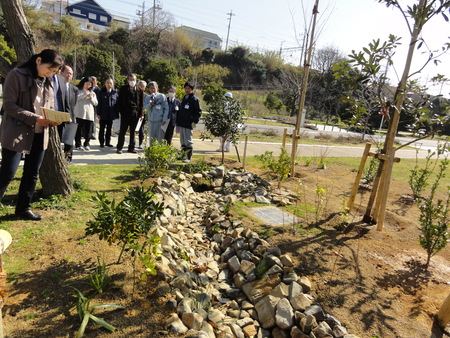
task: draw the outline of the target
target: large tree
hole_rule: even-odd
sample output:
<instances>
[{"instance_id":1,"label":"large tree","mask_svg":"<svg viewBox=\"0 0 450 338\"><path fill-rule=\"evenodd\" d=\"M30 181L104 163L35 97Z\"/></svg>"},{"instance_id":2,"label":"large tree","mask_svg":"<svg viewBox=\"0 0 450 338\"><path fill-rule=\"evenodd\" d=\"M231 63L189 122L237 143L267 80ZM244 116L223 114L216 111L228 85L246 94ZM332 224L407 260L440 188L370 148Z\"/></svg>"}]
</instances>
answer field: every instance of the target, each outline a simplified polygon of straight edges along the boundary
<instances>
[{"instance_id":1,"label":"large tree","mask_svg":"<svg viewBox=\"0 0 450 338\"><path fill-rule=\"evenodd\" d=\"M59 137L55 127L50 127L50 132L49 147L43 162L41 169L40 178L44 193L45 195L60 194L66 196L70 195L73 190L72 184L68 170L67 163L64 158ZM36 46L32 31L29 26L20 0L1 0L1 5L7 30L17 55L17 60L19 64L24 62L30 58L35 52ZM12 67L11 63L0 54L0 75L4 77Z\"/></svg>"}]
</instances>

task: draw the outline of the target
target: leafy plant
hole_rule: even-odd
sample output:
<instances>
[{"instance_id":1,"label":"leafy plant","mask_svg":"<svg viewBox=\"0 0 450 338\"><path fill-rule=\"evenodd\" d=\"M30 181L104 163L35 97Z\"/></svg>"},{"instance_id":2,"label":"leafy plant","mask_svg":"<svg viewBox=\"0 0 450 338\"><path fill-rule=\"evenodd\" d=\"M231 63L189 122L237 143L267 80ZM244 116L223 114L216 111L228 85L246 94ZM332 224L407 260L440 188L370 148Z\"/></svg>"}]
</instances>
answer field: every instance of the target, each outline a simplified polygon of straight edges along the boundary
<instances>
[{"instance_id":1,"label":"leafy plant","mask_svg":"<svg viewBox=\"0 0 450 338\"><path fill-rule=\"evenodd\" d=\"M177 160L179 154L177 149L171 145L169 145L164 139L161 143L155 140L152 143L152 145L144 150L144 156L139 158L139 162L142 169L142 178L147 178L152 177L164 173L169 167L172 164Z\"/></svg>"},{"instance_id":2,"label":"leafy plant","mask_svg":"<svg viewBox=\"0 0 450 338\"><path fill-rule=\"evenodd\" d=\"M205 116L204 121L207 131L216 137L222 137L224 141L229 138L234 145L239 138L240 134L244 128L244 110L242 109L240 101L232 98L227 98L223 96L215 99L211 104L209 108L209 114ZM224 160L224 147L222 147L222 163Z\"/></svg>"},{"instance_id":3,"label":"leafy plant","mask_svg":"<svg viewBox=\"0 0 450 338\"><path fill-rule=\"evenodd\" d=\"M101 263L99 257L97 257L98 261L98 265L93 272L89 275L88 280L91 285L97 293L102 293L109 287L111 280L110 276L108 274L107 268L105 262Z\"/></svg>"},{"instance_id":4,"label":"leafy plant","mask_svg":"<svg viewBox=\"0 0 450 338\"><path fill-rule=\"evenodd\" d=\"M264 254L262 258L256 267L255 271L255 275L256 275L258 279L262 278L262 277L269 269L270 268L268 264L267 263L266 258L267 254Z\"/></svg>"},{"instance_id":5,"label":"leafy plant","mask_svg":"<svg viewBox=\"0 0 450 338\"><path fill-rule=\"evenodd\" d=\"M428 181L434 170L436 166L439 158L440 151L438 147L437 157L436 160L432 161L432 157L436 155L435 151L428 150L428 152L425 163L425 165L422 169L419 165L418 156L418 150L416 150L416 160L414 168L410 170L410 174L408 182L413 193L413 196L415 200L421 197L422 191L429 185Z\"/></svg>"},{"instance_id":6,"label":"leafy plant","mask_svg":"<svg viewBox=\"0 0 450 338\"><path fill-rule=\"evenodd\" d=\"M428 268L431 257L437 253L445 247L449 239L448 231L450 198L450 185L447 189L445 200L441 199L434 200L437 188L439 187L440 182L445 176L445 172L449 164L449 159L443 159L439 165L439 169L433 184L429 195L423 199L419 206L420 213L419 220L421 224L421 234L419 238L420 245L426 250L427 254L426 268Z\"/></svg>"},{"instance_id":7,"label":"leafy plant","mask_svg":"<svg viewBox=\"0 0 450 338\"><path fill-rule=\"evenodd\" d=\"M315 195L315 222L317 223L322 215L323 211L324 202L326 197L326 188L322 186L318 185L316 186Z\"/></svg>"},{"instance_id":8,"label":"leafy plant","mask_svg":"<svg viewBox=\"0 0 450 338\"><path fill-rule=\"evenodd\" d=\"M266 151L264 154L255 156L258 159L263 162L263 168L269 169L271 174L277 176L279 180L278 188L281 186L281 182L285 180L289 176L292 162L291 158L286 149L282 147L281 149L281 153L278 158L273 157L273 152Z\"/></svg>"},{"instance_id":9,"label":"leafy plant","mask_svg":"<svg viewBox=\"0 0 450 338\"><path fill-rule=\"evenodd\" d=\"M82 337L90 320L101 326L111 331L115 331L116 328L102 319L98 317L93 314L94 311L100 308L109 308L124 309L124 307L119 305L109 304L103 304L90 307L90 299L85 296L79 289L73 288L76 292L75 297L77 298L77 302L76 309L82 323L76 335L76 338Z\"/></svg>"},{"instance_id":10,"label":"leafy plant","mask_svg":"<svg viewBox=\"0 0 450 338\"><path fill-rule=\"evenodd\" d=\"M377 170L378 170L379 160L373 157L372 157L369 162L369 164L367 168L366 167L363 173L362 180L367 184L371 184L374 180L375 179Z\"/></svg>"},{"instance_id":11,"label":"leafy plant","mask_svg":"<svg viewBox=\"0 0 450 338\"><path fill-rule=\"evenodd\" d=\"M97 234L100 240L105 240L110 244L118 242L122 245L122 251L119 257L119 261L123 251L130 251L133 258L137 254L146 253L148 245L152 245L148 241L148 234L158 218L163 212L163 203L158 203L154 201L154 195L149 188L147 191L144 187L135 187L126 191L129 192L120 203L116 203L115 199L108 199L105 193L98 193L90 200L97 203L95 207L99 210L94 219L94 220L87 222L86 235L92 235Z\"/></svg>"}]
</instances>

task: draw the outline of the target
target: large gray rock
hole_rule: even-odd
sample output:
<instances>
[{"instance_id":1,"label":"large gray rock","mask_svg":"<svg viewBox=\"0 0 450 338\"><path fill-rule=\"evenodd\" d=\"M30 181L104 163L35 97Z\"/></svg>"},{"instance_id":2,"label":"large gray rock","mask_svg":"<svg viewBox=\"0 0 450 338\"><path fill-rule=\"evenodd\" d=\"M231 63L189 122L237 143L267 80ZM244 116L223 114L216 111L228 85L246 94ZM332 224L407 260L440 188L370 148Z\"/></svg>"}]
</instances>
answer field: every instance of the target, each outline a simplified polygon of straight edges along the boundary
<instances>
[{"instance_id":1,"label":"large gray rock","mask_svg":"<svg viewBox=\"0 0 450 338\"><path fill-rule=\"evenodd\" d=\"M273 290L270 294L275 297L279 298L283 298L287 296L289 287L285 284L284 283L280 283L277 287L273 289Z\"/></svg>"},{"instance_id":2,"label":"large gray rock","mask_svg":"<svg viewBox=\"0 0 450 338\"><path fill-rule=\"evenodd\" d=\"M346 328L340 325L336 325L333 329L333 336L336 338L342 338L348 334L348 332Z\"/></svg>"},{"instance_id":3,"label":"large gray rock","mask_svg":"<svg viewBox=\"0 0 450 338\"><path fill-rule=\"evenodd\" d=\"M238 272L240 268L240 264L239 260L237 256L234 256L230 258L227 263L229 268L230 269L233 274L234 272L234 274Z\"/></svg>"},{"instance_id":4,"label":"large gray rock","mask_svg":"<svg viewBox=\"0 0 450 338\"><path fill-rule=\"evenodd\" d=\"M299 325L301 331L307 334L309 334L312 330L318 326L317 321L315 317L311 315L307 315L307 316L301 319Z\"/></svg>"},{"instance_id":5,"label":"large gray rock","mask_svg":"<svg viewBox=\"0 0 450 338\"><path fill-rule=\"evenodd\" d=\"M294 309L298 311L304 311L310 306L312 302L311 301L305 294L301 293L300 293L290 299L290 301Z\"/></svg>"},{"instance_id":6,"label":"large gray rock","mask_svg":"<svg viewBox=\"0 0 450 338\"><path fill-rule=\"evenodd\" d=\"M299 283L302 287L304 293L309 293L312 287L311 281L306 277L300 277L299 281L298 281Z\"/></svg>"},{"instance_id":7,"label":"large gray rock","mask_svg":"<svg viewBox=\"0 0 450 338\"><path fill-rule=\"evenodd\" d=\"M276 306L279 300L280 299L269 295L267 295L255 304L255 308L258 314L258 318L260 323L263 328L267 329L273 327L275 324L275 316Z\"/></svg>"},{"instance_id":8,"label":"large gray rock","mask_svg":"<svg viewBox=\"0 0 450 338\"><path fill-rule=\"evenodd\" d=\"M203 321L203 317L200 314L196 313L188 313L186 312L182 314L182 320L183 322L189 329L198 330L200 329Z\"/></svg>"},{"instance_id":9,"label":"large gray rock","mask_svg":"<svg viewBox=\"0 0 450 338\"><path fill-rule=\"evenodd\" d=\"M320 322L325 320L325 314L323 310L320 306L315 304L310 306L304 311L305 315L312 315L316 318L317 322Z\"/></svg>"},{"instance_id":10,"label":"large gray rock","mask_svg":"<svg viewBox=\"0 0 450 338\"><path fill-rule=\"evenodd\" d=\"M312 331L316 337L321 338L333 338L333 332L329 325L325 322L321 322L316 328L312 330Z\"/></svg>"},{"instance_id":11,"label":"large gray rock","mask_svg":"<svg viewBox=\"0 0 450 338\"><path fill-rule=\"evenodd\" d=\"M276 309L276 314L275 316L276 324L280 329L287 330L291 328L293 326L294 322L294 312L290 303L288 299L286 298L282 298L278 303Z\"/></svg>"},{"instance_id":12,"label":"large gray rock","mask_svg":"<svg viewBox=\"0 0 450 338\"><path fill-rule=\"evenodd\" d=\"M202 331L206 332L209 338L216 338L216 336L214 332L214 328L207 322L205 320L202 324L201 331Z\"/></svg>"},{"instance_id":13,"label":"large gray rock","mask_svg":"<svg viewBox=\"0 0 450 338\"><path fill-rule=\"evenodd\" d=\"M240 326L234 323L230 324L230 326L232 331L236 338L245 338L244 332L242 330Z\"/></svg>"},{"instance_id":14,"label":"large gray rock","mask_svg":"<svg viewBox=\"0 0 450 338\"><path fill-rule=\"evenodd\" d=\"M280 282L279 276L275 274L276 275L264 276L258 280L244 284L241 288L249 300L254 304L262 298L270 293Z\"/></svg>"},{"instance_id":15,"label":"large gray rock","mask_svg":"<svg viewBox=\"0 0 450 338\"><path fill-rule=\"evenodd\" d=\"M167 325L167 329L176 333L186 333L188 330L188 328L186 327L176 313L172 314L170 318L166 321Z\"/></svg>"}]
</instances>

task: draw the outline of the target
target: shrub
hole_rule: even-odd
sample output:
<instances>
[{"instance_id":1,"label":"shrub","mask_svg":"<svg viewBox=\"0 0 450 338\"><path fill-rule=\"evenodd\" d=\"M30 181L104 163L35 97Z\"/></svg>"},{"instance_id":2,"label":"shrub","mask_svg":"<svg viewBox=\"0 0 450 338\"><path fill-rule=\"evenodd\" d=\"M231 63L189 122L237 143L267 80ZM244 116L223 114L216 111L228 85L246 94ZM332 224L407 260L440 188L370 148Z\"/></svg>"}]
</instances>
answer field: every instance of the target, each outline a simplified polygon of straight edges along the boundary
<instances>
[{"instance_id":1,"label":"shrub","mask_svg":"<svg viewBox=\"0 0 450 338\"><path fill-rule=\"evenodd\" d=\"M119 257L119 261L123 251L130 251L133 258L135 255L142 256L149 255L153 252L153 247L157 241L154 237L149 235L149 232L163 212L163 203L157 203L153 200L155 195L149 189L147 190L143 187L136 187L126 191L129 192L122 201L118 203L113 199L108 199L105 193L99 193L90 200L97 203L95 207L99 210L93 221L87 222L86 235L98 235L100 240L106 240L109 244L118 243L122 245L122 251Z\"/></svg>"},{"instance_id":2,"label":"shrub","mask_svg":"<svg viewBox=\"0 0 450 338\"><path fill-rule=\"evenodd\" d=\"M410 172L410 176L408 182L413 193L413 196L415 200L421 197L422 191L429 185L428 181L436 166L438 161L440 152L438 147L438 155L436 160L433 162L431 158L437 153L429 150L426 159L424 168L420 168L418 164L418 149L416 152L416 160L414 168Z\"/></svg>"},{"instance_id":3,"label":"shrub","mask_svg":"<svg viewBox=\"0 0 450 338\"><path fill-rule=\"evenodd\" d=\"M178 151L174 146L170 145L164 140L161 142L154 140L151 146L144 150L144 157L139 157L139 162L142 169L142 178L147 178L152 177L164 173L169 167L172 164L177 160L178 155Z\"/></svg>"},{"instance_id":4,"label":"shrub","mask_svg":"<svg viewBox=\"0 0 450 338\"><path fill-rule=\"evenodd\" d=\"M291 168L292 160L286 149L282 147L281 149L281 153L278 158L274 157L272 152L267 151L262 155L257 155L256 158L263 162L263 168L269 169L271 174L278 176L279 182L278 187L281 187L281 182L285 180L289 176Z\"/></svg>"},{"instance_id":5,"label":"shrub","mask_svg":"<svg viewBox=\"0 0 450 338\"><path fill-rule=\"evenodd\" d=\"M448 225L449 221L448 217L450 202L450 187L447 187L446 199L439 199L435 202L434 198L441 179L445 177L445 171L448 167L449 163L449 159L445 159L440 162L439 169L429 195L423 199L419 206L420 213L419 220L421 224L421 234L419 238L420 245L426 250L427 254L426 268L428 268L431 257L437 253L445 247L449 238L448 229Z\"/></svg>"}]
</instances>

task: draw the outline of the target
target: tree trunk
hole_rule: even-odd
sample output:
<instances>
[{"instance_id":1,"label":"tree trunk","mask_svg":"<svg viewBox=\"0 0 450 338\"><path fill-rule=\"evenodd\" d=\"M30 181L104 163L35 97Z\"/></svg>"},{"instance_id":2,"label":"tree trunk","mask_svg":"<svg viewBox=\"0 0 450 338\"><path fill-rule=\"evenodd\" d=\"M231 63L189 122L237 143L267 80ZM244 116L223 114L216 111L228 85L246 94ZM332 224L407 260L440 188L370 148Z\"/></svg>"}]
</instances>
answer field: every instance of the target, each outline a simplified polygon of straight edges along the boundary
<instances>
[{"instance_id":1,"label":"tree trunk","mask_svg":"<svg viewBox=\"0 0 450 338\"><path fill-rule=\"evenodd\" d=\"M1 56L0 57L0 76L2 77L6 77L7 74L11 68L11 66L7 60Z\"/></svg>"},{"instance_id":2,"label":"tree trunk","mask_svg":"<svg viewBox=\"0 0 450 338\"><path fill-rule=\"evenodd\" d=\"M27 22L25 14L22 5L22 1L18 0L0 0L4 19L6 23L6 27L10 36L16 52L18 64L20 64L28 60L35 52L35 41L31 30Z\"/></svg>"},{"instance_id":3,"label":"tree trunk","mask_svg":"<svg viewBox=\"0 0 450 338\"><path fill-rule=\"evenodd\" d=\"M40 171L40 179L43 190L43 194L46 196L53 195L62 195L66 197L73 193L73 186L67 166L67 161L65 160L61 146L61 142L56 127L50 125L49 130L49 145L46 151Z\"/></svg>"}]
</instances>

